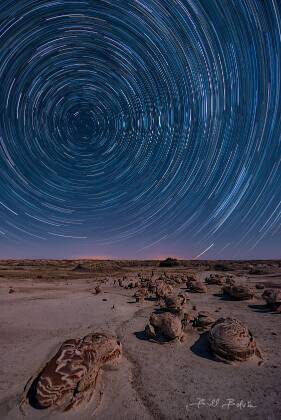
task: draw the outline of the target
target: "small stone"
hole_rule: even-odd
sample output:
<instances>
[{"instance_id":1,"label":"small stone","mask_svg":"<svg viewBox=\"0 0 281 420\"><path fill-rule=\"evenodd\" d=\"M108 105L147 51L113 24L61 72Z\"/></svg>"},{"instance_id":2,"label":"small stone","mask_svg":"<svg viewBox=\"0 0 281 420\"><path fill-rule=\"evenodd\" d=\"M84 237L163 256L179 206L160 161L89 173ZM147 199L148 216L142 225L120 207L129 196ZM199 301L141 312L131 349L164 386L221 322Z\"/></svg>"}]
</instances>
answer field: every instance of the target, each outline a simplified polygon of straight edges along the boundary
<instances>
[{"instance_id":1,"label":"small stone","mask_svg":"<svg viewBox=\"0 0 281 420\"><path fill-rule=\"evenodd\" d=\"M100 286L96 286L95 289L95 293L96 295L101 293L102 290L101 290Z\"/></svg>"}]
</instances>

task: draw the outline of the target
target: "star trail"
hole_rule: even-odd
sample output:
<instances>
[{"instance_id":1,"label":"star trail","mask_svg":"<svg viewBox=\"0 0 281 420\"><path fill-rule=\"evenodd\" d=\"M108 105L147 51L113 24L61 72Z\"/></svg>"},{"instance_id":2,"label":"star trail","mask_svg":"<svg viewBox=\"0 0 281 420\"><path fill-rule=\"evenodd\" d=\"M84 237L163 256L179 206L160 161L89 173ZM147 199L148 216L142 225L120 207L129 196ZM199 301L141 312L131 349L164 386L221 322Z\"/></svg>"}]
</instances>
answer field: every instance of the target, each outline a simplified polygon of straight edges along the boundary
<instances>
[{"instance_id":1,"label":"star trail","mask_svg":"<svg viewBox=\"0 0 281 420\"><path fill-rule=\"evenodd\" d=\"M186 258L281 258L281 110L280 93L281 71L281 2L276 0L60 0L1 0L0 9L0 257L68 257L90 255L136 258L175 255Z\"/></svg>"}]
</instances>

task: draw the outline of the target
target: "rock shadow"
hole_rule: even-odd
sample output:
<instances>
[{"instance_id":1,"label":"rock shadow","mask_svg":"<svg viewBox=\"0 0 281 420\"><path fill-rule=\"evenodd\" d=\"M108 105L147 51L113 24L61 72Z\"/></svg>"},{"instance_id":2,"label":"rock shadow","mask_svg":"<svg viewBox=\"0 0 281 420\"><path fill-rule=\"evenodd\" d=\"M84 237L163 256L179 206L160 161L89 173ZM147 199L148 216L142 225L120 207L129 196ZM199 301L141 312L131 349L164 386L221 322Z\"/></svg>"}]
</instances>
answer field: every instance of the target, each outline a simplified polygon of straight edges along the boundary
<instances>
[{"instance_id":1,"label":"rock shadow","mask_svg":"<svg viewBox=\"0 0 281 420\"><path fill-rule=\"evenodd\" d=\"M272 308L266 304L252 304L247 306L255 312L263 313L278 314L278 311L275 311L274 308Z\"/></svg>"},{"instance_id":2,"label":"rock shadow","mask_svg":"<svg viewBox=\"0 0 281 420\"><path fill-rule=\"evenodd\" d=\"M27 399L30 406L34 408L39 410L43 410L47 408L45 407L44 407L38 402L36 394L37 385L40 378L40 373L33 381L27 393Z\"/></svg>"},{"instance_id":3,"label":"rock shadow","mask_svg":"<svg viewBox=\"0 0 281 420\"><path fill-rule=\"evenodd\" d=\"M156 335L155 338L149 338L145 332L146 331L137 331L139 332L134 332L135 337L142 341L148 341L153 344L165 344L173 342L173 340L171 339L166 339L168 338L161 335Z\"/></svg>"},{"instance_id":4,"label":"rock shadow","mask_svg":"<svg viewBox=\"0 0 281 420\"><path fill-rule=\"evenodd\" d=\"M140 340L145 341L149 341L149 339L144 330L142 331L134 332L135 337L139 339Z\"/></svg>"},{"instance_id":5,"label":"rock shadow","mask_svg":"<svg viewBox=\"0 0 281 420\"><path fill-rule=\"evenodd\" d=\"M145 300L150 302L154 302L158 300L156 297L146 297Z\"/></svg>"},{"instance_id":6,"label":"rock shadow","mask_svg":"<svg viewBox=\"0 0 281 420\"><path fill-rule=\"evenodd\" d=\"M205 332L201 334L197 340L190 348L191 351L198 356L215 362L219 361L212 355L212 354L209 347L208 338L208 332Z\"/></svg>"}]
</instances>

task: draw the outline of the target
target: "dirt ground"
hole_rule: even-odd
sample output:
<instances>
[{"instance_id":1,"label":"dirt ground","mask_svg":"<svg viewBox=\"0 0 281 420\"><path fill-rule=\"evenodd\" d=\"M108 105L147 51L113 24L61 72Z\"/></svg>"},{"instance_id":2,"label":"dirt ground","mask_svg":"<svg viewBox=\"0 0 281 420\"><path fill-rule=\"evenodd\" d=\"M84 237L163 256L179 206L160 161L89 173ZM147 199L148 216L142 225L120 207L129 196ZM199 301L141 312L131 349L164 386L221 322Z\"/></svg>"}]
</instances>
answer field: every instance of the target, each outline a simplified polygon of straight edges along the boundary
<instances>
[{"instance_id":1,"label":"dirt ground","mask_svg":"<svg viewBox=\"0 0 281 420\"><path fill-rule=\"evenodd\" d=\"M0 340L1 344L0 365L0 419L52 419L83 420L94 418L102 420L201 419L247 419L280 420L281 410L280 392L281 386L280 350L281 346L281 314L272 312L265 306L261 296L263 291L255 287L258 282L267 287L281 287L281 263L277 261L246 261L234 262L186 261L175 267L159 267L158 261L4 261L0 262ZM136 303L133 297L136 290L127 286L141 277L150 277L153 271L154 276L160 275L185 277L188 273L195 273L202 281L212 273L225 275L230 274L240 283L250 285L255 292L255 297L248 301L225 300L220 294L221 286L208 285L206 294L191 293L185 309L189 310L195 305L198 310L207 310L216 318L231 316L243 321L252 332L262 352L264 360L260 365L256 359L232 365L217 361L210 352L207 341L207 332L201 332L195 329L186 334L183 342L178 341L161 344L148 340L144 332L150 314L159 309L159 302L151 299ZM25 417L19 407L25 384L54 354L65 339L85 336L90 332L108 332L117 336L123 347L123 357L117 368L104 370L102 376L102 401L95 412L91 403L72 412L51 414L42 410L30 409ZM174 289L182 292L186 290L184 281ZM96 284L101 286L101 294L93 294ZM123 280L123 288L118 284L118 280Z\"/></svg>"}]
</instances>

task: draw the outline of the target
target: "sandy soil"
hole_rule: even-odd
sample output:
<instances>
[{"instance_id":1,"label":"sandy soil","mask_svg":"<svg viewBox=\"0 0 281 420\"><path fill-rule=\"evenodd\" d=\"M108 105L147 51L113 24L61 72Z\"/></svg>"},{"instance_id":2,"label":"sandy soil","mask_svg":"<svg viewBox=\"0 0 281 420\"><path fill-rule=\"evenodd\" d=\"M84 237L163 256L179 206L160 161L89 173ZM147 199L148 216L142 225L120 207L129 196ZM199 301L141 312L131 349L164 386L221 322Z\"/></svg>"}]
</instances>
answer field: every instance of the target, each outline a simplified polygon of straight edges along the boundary
<instances>
[{"instance_id":1,"label":"sandy soil","mask_svg":"<svg viewBox=\"0 0 281 420\"><path fill-rule=\"evenodd\" d=\"M281 287L281 264L277 262L220 262L216 264L209 262L186 262L183 266L174 268L159 268L157 262L126 262L28 261L17 262L3 261L0 265L0 327L1 331L0 380L0 419L18 420L44 418L78 420L97 418L101 420L200 419L279 419L281 411L280 389L281 385L280 351L281 345L281 315L267 310L261 297L263 290L255 290L255 298L250 301L228 301L219 296L220 286L208 286L208 294L192 294L187 309L195 305L200 310L208 310L217 318L224 316L236 317L248 325L264 355L264 362L260 366L255 359L234 365L217 362L209 352L206 334L195 330L187 334L183 342L155 343L147 340L144 329L150 314L158 308L158 303L152 300L137 304L132 297L136 290L119 287L117 280L125 277L125 285L132 279L137 279L137 274L150 275L152 270L156 273L164 273L181 275L194 272L203 280L209 273L232 274L242 282L254 286L258 283ZM116 369L102 371L102 402L94 413L92 403L73 412L48 414L41 410L30 409L25 417L18 408L25 385L30 377L54 354L64 339L78 337L97 331L109 332L117 335L123 346L123 359ZM233 406L234 400L238 405L241 400L250 405L242 408ZM97 284L101 285L102 293L96 295L92 293ZM177 290L185 290L182 283ZM14 292L9 294L10 286Z\"/></svg>"}]
</instances>

